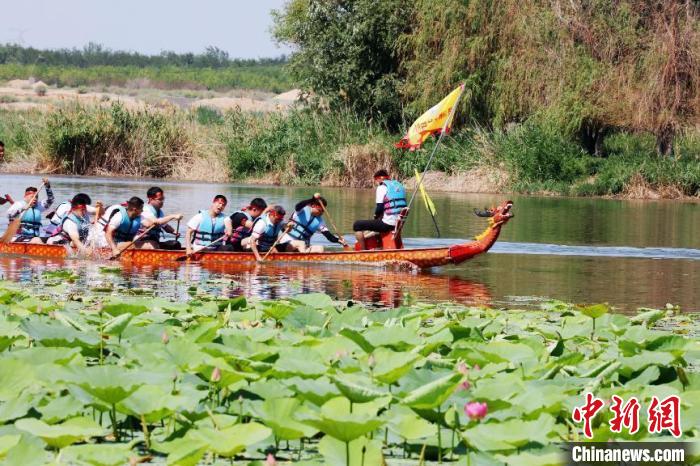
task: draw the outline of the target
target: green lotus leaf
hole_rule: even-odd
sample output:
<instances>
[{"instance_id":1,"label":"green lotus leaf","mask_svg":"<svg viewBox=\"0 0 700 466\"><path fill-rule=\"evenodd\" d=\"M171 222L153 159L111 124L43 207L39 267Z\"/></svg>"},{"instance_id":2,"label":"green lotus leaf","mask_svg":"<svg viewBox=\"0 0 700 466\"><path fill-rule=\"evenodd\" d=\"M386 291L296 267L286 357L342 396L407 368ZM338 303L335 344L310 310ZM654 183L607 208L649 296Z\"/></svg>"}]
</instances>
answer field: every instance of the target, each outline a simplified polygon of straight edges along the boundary
<instances>
[{"instance_id":1,"label":"green lotus leaf","mask_svg":"<svg viewBox=\"0 0 700 466\"><path fill-rule=\"evenodd\" d=\"M398 350L410 350L412 347L422 343L415 329L407 327L394 326L392 327L371 327L365 331L363 335L367 342L374 347L384 346L391 347Z\"/></svg>"},{"instance_id":2,"label":"green lotus leaf","mask_svg":"<svg viewBox=\"0 0 700 466\"><path fill-rule=\"evenodd\" d=\"M84 445L71 445L61 450L61 460L66 464L87 464L95 466L117 466L129 464L129 458L135 456L128 444L88 444Z\"/></svg>"},{"instance_id":3,"label":"green lotus leaf","mask_svg":"<svg viewBox=\"0 0 700 466\"><path fill-rule=\"evenodd\" d=\"M307 348L286 348L280 351L280 357L275 363L274 374L282 378L296 376L317 377L325 374L328 367L324 365L321 357L315 352Z\"/></svg>"},{"instance_id":4,"label":"green lotus leaf","mask_svg":"<svg viewBox=\"0 0 700 466\"><path fill-rule=\"evenodd\" d=\"M247 301L244 296L240 296L235 298L223 301L219 301L215 304L217 304L219 312L223 312L229 310L229 309L233 311L238 310L245 309L247 306Z\"/></svg>"},{"instance_id":5,"label":"green lotus leaf","mask_svg":"<svg viewBox=\"0 0 700 466\"><path fill-rule=\"evenodd\" d=\"M436 425L418 416L411 410L405 407L398 405L394 405L391 409L388 414L389 419L388 424L389 429L401 438L409 441L436 436L437 432Z\"/></svg>"},{"instance_id":6,"label":"green lotus leaf","mask_svg":"<svg viewBox=\"0 0 700 466\"><path fill-rule=\"evenodd\" d=\"M304 379L299 377L295 377L286 380L286 384L295 391L297 395L305 399L318 406L322 405L329 400L340 395L340 391L337 389L336 385L332 383L328 377L320 377L316 379Z\"/></svg>"},{"instance_id":7,"label":"green lotus leaf","mask_svg":"<svg viewBox=\"0 0 700 466\"><path fill-rule=\"evenodd\" d=\"M261 309L263 313L272 318L278 321L282 320L291 313L294 309L294 307L288 304L282 303L271 302L262 303L264 304Z\"/></svg>"},{"instance_id":8,"label":"green lotus leaf","mask_svg":"<svg viewBox=\"0 0 700 466\"><path fill-rule=\"evenodd\" d=\"M42 416L43 421L49 424L53 424L59 422L64 419L79 415L85 408L84 404L73 396L69 394L69 395L59 397L51 399L47 404L37 408L37 409Z\"/></svg>"},{"instance_id":9,"label":"green lotus leaf","mask_svg":"<svg viewBox=\"0 0 700 466\"><path fill-rule=\"evenodd\" d=\"M198 438L196 439L189 436L174 440L168 444L161 445L160 451L168 454L167 461L167 465L172 466L193 466L197 465L208 449L208 442Z\"/></svg>"},{"instance_id":10,"label":"green lotus leaf","mask_svg":"<svg viewBox=\"0 0 700 466\"><path fill-rule=\"evenodd\" d=\"M526 451L522 453L505 456L506 455L497 455L496 457L509 466L560 466L562 463L563 453L560 451L555 451L532 453Z\"/></svg>"},{"instance_id":11,"label":"green lotus leaf","mask_svg":"<svg viewBox=\"0 0 700 466\"><path fill-rule=\"evenodd\" d=\"M544 445L549 443L548 436L555 426L555 418L548 414L541 414L536 420L528 421L517 419L513 419L502 422L483 422L463 432L463 439L472 447L484 451L501 451L514 450L532 442Z\"/></svg>"},{"instance_id":12,"label":"green lotus leaf","mask_svg":"<svg viewBox=\"0 0 700 466\"><path fill-rule=\"evenodd\" d=\"M6 455L8 451L18 444L21 438L21 435L2 435L0 438L0 458L2 458Z\"/></svg>"},{"instance_id":13,"label":"green lotus leaf","mask_svg":"<svg viewBox=\"0 0 700 466\"><path fill-rule=\"evenodd\" d=\"M324 459L324 465L329 466L357 466L380 465L385 464L381 442L377 440L371 440L364 437L358 438L352 441L346 446L345 442L336 439L327 435L318 443L318 448ZM345 452L349 453L349 459L348 459Z\"/></svg>"},{"instance_id":14,"label":"green lotus leaf","mask_svg":"<svg viewBox=\"0 0 700 466\"><path fill-rule=\"evenodd\" d=\"M589 317L595 319L599 318L606 314L610 311L610 306L606 303L602 303L594 305L582 307L579 308L580 312Z\"/></svg>"},{"instance_id":15,"label":"green lotus leaf","mask_svg":"<svg viewBox=\"0 0 700 466\"><path fill-rule=\"evenodd\" d=\"M46 451L44 442L40 439L22 431L14 431L22 433L20 440L17 444L9 448L6 453L2 465L45 466L50 460L49 452Z\"/></svg>"},{"instance_id":16,"label":"green lotus leaf","mask_svg":"<svg viewBox=\"0 0 700 466\"><path fill-rule=\"evenodd\" d=\"M325 323L327 318L325 315L311 307L301 306L296 308L283 319L283 323L286 328L302 329L321 328Z\"/></svg>"},{"instance_id":17,"label":"green lotus leaf","mask_svg":"<svg viewBox=\"0 0 700 466\"><path fill-rule=\"evenodd\" d=\"M256 417L260 418L264 424L271 428L276 439L281 440L293 440L305 437L311 437L315 435L317 430L294 419L294 415L303 410L300 401L294 398L268 398L263 402L253 407L253 411Z\"/></svg>"},{"instance_id":18,"label":"green lotus leaf","mask_svg":"<svg viewBox=\"0 0 700 466\"><path fill-rule=\"evenodd\" d=\"M138 388L121 402L117 404L117 411L136 416L138 420L142 415L148 423L157 422L177 411L192 411L196 409L200 401L208 395L207 391L200 391L190 385L183 385L173 394L171 385L143 385Z\"/></svg>"},{"instance_id":19,"label":"green lotus leaf","mask_svg":"<svg viewBox=\"0 0 700 466\"><path fill-rule=\"evenodd\" d=\"M12 359L0 359L0 401L8 401L14 399L26 389L33 386L36 382L36 377L34 368L24 362Z\"/></svg>"},{"instance_id":20,"label":"green lotus leaf","mask_svg":"<svg viewBox=\"0 0 700 466\"><path fill-rule=\"evenodd\" d=\"M121 335L129 324L133 317L133 315L129 313L124 313L112 318L104 324L103 332L109 335Z\"/></svg>"},{"instance_id":21,"label":"green lotus leaf","mask_svg":"<svg viewBox=\"0 0 700 466\"><path fill-rule=\"evenodd\" d=\"M373 369L373 376L384 383L390 384L398 380L406 374L420 358L418 354L397 352L382 347L374 351L373 354L376 364Z\"/></svg>"},{"instance_id":22,"label":"green lotus leaf","mask_svg":"<svg viewBox=\"0 0 700 466\"><path fill-rule=\"evenodd\" d=\"M148 311L152 308L152 303L148 303L147 301L137 300L130 301L112 300L112 301L102 306L102 311L114 317L127 313L133 315L138 315Z\"/></svg>"},{"instance_id":23,"label":"green lotus leaf","mask_svg":"<svg viewBox=\"0 0 700 466\"><path fill-rule=\"evenodd\" d=\"M336 386L341 393L353 403L363 403L371 401L381 397L387 396L389 393L376 387L370 380L368 376L364 375L345 374L337 376L331 376L330 379Z\"/></svg>"},{"instance_id":24,"label":"green lotus leaf","mask_svg":"<svg viewBox=\"0 0 700 466\"><path fill-rule=\"evenodd\" d=\"M331 297L323 293L307 293L303 294L295 295L292 299L297 302L310 307L317 309L323 309L329 307L333 307L334 303Z\"/></svg>"},{"instance_id":25,"label":"green lotus leaf","mask_svg":"<svg viewBox=\"0 0 700 466\"><path fill-rule=\"evenodd\" d=\"M138 388L149 381L143 372L133 371L114 366L91 366L93 367L73 368L66 382L75 384L88 393L100 401L109 405L115 405L130 395Z\"/></svg>"},{"instance_id":26,"label":"green lotus leaf","mask_svg":"<svg viewBox=\"0 0 700 466\"><path fill-rule=\"evenodd\" d=\"M344 328L338 333L347 338L361 348L367 353L371 353L374 349L373 345L369 343L362 333L350 328Z\"/></svg>"},{"instance_id":27,"label":"green lotus leaf","mask_svg":"<svg viewBox=\"0 0 700 466\"><path fill-rule=\"evenodd\" d=\"M106 434L106 430L90 418L80 417L69 419L61 424L49 425L40 420L32 418L21 419L15 422L15 427L20 430L27 432L35 436L40 438L50 446L56 448L62 448L78 441L86 440L92 437L102 436Z\"/></svg>"},{"instance_id":28,"label":"green lotus leaf","mask_svg":"<svg viewBox=\"0 0 700 466\"><path fill-rule=\"evenodd\" d=\"M225 457L232 457L242 452L247 448L260 442L271 436L272 432L267 426L254 422L243 424L238 424L219 430L211 428L199 428L187 434L192 438L208 444L210 450L219 455Z\"/></svg>"},{"instance_id":29,"label":"green lotus leaf","mask_svg":"<svg viewBox=\"0 0 700 466\"><path fill-rule=\"evenodd\" d=\"M402 403L410 407L418 409L430 409L438 407L450 397L463 378L462 374L454 373L442 377L431 382L410 392L403 398Z\"/></svg>"},{"instance_id":30,"label":"green lotus leaf","mask_svg":"<svg viewBox=\"0 0 700 466\"><path fill-rule=\"evenodd\" d=\"M82 332L70 327L57 323L42 322L36 319L31 320L25 319L21 325L22 329L33 339L41 343L42 346L59 347L78 347L88 349L95 349L99 344L99 337L97 332Z\"/></svg>"},{"instance_id":31,"label":"green lotus leaf","mask_svg":"<svg viewBox=\"0 0 700 466\"><path fill-rule=\"evenodd\" d=\"M337 397L326 402L321 408L319 413L299 415L297 420L312 426L330 436L344 442L349 442L379 428L384 424L384 420L377 418L377 407L374 403L360 404L352 404L346 397Z\"/></svg>"}]
</instances>

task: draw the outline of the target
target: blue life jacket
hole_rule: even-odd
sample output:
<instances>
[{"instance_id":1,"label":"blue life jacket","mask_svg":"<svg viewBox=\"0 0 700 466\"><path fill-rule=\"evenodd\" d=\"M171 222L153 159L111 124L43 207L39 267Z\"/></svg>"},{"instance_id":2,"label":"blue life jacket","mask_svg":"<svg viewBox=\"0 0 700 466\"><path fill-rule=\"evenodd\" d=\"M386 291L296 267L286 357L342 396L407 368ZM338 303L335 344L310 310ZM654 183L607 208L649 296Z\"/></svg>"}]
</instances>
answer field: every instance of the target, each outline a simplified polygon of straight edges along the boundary
<instances>
[{"instance_id":1,"label":"blue life jacket","mask_svg":"<svg viewBox=\"0 0 700 466\"><path fill-rule=\"evenodd\" d=\"M269 250L275 242L282 228L282 222L277 223L276 225L272 223L268 215L261 215L255 222L264 222L265 228L257 241L258 250L264 252Z\"/></svg>"},{"instance_id":2,"label":"blue life jacket","mask_svg":"<svg viewBox=\"0 0 700 466\"><path fill-rule=\"evenodd\" d=\"M292 226L288 234L293 238L304 241L308 243L315 232L320 228L323 223L321 217L311 215L311 206L306 206L300 211L295 211L291 218Z\"/></svg>"},{"instance_id":3,"label":"blue life jacket","mask_svg":"<svg viewBox=\"0 0 700 466\"><path fill-rule=\"evenodd\" d=\"M253 230L244 226L246 225L239 225L233 229L233 232L230 240L231 244L240 244L243 239L250 236ZM244 211L238 211L233 213L231 217L239 213L244 215L248 221L254 221L251 215Z\"/></svg>"},{"instance_id":4,"label":"blue life jacket","mask_svg":"<svg viewBox=\"0 0 700 466\"><path fill-rule=\"evenodd\" d=\"M70 213L71 209L71 201L64 201L56 207L52 217L50 219L50 223L56 226L60 226L66 216ZM59 214L59 210L66 210L62 214ZM68 208L67 210L61 208L66 205Z\"/></svg>"},{"instance_id":5,"label":"blue life jacket","mask_svg":"<svg viewBox=\"0 0 700 466\"><path fill-rule=\"evenodd\" d=\"M121 223L114 233L114 238L116 242L125 242L132 241L140 229L141 227L141 217L140 215L133 219L129 218L126 207L121 206L111 213L110 220L117 212L121 212Z\"/></svg>"},{"instance_id":6,"label":"blue life jacket","mask_svg":"<svg viewBox=\"0 0 700 466\"><path fill-rule=\"evenodd\" d=\"M227 216L223 213L218 214L214 220L206 209L199 212L201 215L201 220L199 225L195 232L195 243L201 245L208 245L222 237L225 233L225 225L224 221Z\"/></svg>"},{"instance_id":7,"label":"blue life jacket","mask_svg":"<svg viewBox=\"0 0 700 466\"><path fill-rule=\"evenodd\" d=\"M393 180L385 180L381 183L387 188L387 193L384 198L384 213L391 215L399 214L403 208L407 207L406 194L404 186L399 181Z\"/></svg>"},{"instance_id":8,"label":"blue life jacket","mask_svg":"<svg viewBox=\"0 0 700 466\"><path fill-rule=\"evenodd\" d=\"M60 226L52 236L60 235L69 242L72 241L69 235L65 232L64 228L64 224L68 221L72 221L77 225L78 229L79 238L82 243L85 243L88 237L89 233L90 226L90 222L87 218L78 216L72 212L63 218Z\"/></svg>"},{"instance_id":9,"label":"blue life jacket","mask_svg":"<svg viewBox=\"0 0 700 466\"><path fill-rule=\"evenodd\" d=\"M145 235L145 239L150 240L159 241L163 232L162 227L160 226L155 226ZM145 209L148 209L154 216L157 219L163 218L164 214L162 210L155 207L149 204L145 204Z\"/></svg>"},{"instance_id":10,"label":"blue life jacket","mask_svg":"<svg viewBox=\"0 0 700 466\"><path fill-rule=\"evenodd\" d=\"M29 237L36 237L40 236L40 229L42 224L41 219L41 212L37 207L32 207L25 211L21 218L20 223L19 235Z\"/></svg>"}]
</instances>

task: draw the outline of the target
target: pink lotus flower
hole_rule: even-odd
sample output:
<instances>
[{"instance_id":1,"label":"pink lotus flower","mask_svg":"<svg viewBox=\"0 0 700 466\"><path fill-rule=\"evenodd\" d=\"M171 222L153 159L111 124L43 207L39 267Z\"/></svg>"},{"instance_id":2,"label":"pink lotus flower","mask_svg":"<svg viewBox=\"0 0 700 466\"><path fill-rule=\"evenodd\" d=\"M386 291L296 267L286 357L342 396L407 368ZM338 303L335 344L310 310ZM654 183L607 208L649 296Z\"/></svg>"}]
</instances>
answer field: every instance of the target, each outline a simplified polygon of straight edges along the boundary
<instances>
[{"instance_id":1,"label":"pink lotus flower","mask_svg":"<svg viewBox=\"0 0 700 466\"><path fill-rule=\"evenodd\" d=\"M265 464L267 466L274 466L277 464L274 456L272 453L268 453Z\"/></svg>"},{"instance_id":2,"label":"pink lotus flower","mask_svg":"<svg viewBox=\"0 0 700 466\"><path fill-rule=\"evenodd\" d=\"M468 371L468 367L465 362L461 361L457 364L456 368L460 374L467 375Z\"/></svg>"},{"instance_id":3,"label":"pink lotus flower","mask_svg":"<svg viewBox=\"0 0 700 466\"><path fill-rule=\"evenodd\" d=\"M465 404L464 409L465 414L472 420L478 420L483 419L487 415L488 411L488 407L486 403L474 402L470 402Z\"/></svg>"},{"instance_id":4,"label":"pink lotus flower","mask_svg":"<svg viewBox=\"0 0 700 466\"><path fill-rule=\"evenodd\" d=\"M213 382L215 383L220 381L221 379L221 370L217 367L215 367L211 375L211 382Z\"/></svg>"}]
</instances>

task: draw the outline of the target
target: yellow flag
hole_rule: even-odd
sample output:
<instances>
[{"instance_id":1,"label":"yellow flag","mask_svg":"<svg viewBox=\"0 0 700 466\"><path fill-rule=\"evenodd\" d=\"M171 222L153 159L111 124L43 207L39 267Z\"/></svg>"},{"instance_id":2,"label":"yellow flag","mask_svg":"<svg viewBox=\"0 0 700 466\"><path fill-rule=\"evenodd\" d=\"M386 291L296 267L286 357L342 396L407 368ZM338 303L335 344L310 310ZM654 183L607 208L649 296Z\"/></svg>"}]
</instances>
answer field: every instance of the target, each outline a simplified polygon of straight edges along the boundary
<instances>
[{"instance_id":1,"label":"yellow flag","mask_svg":"<svg viewBox=\"0 0 700 466\"><path fill-rule=\"evenodd\" d=\"M446 97L418 118L409 129L407 133L395 146L399 148L414 150L420 148L423 143L429 136L434 134L439 135L445 128L445 133L449 133L452 124L453 108L464 90L464 84L461 84Z\"/></svg>"},{"instance_id":2,"label":"yellow flag","mask_svg":"<svg viewBox=\"0 0 700 466\"><path fill-rule=\"evenodd\" d=\"M437 214L435 205L432 200L428 195L426 191L422 182L421 176L417 169L415 169L416 181L417 182L423 199L426 207L429 212L434 216Z\"/></svg>"}]
</instances>

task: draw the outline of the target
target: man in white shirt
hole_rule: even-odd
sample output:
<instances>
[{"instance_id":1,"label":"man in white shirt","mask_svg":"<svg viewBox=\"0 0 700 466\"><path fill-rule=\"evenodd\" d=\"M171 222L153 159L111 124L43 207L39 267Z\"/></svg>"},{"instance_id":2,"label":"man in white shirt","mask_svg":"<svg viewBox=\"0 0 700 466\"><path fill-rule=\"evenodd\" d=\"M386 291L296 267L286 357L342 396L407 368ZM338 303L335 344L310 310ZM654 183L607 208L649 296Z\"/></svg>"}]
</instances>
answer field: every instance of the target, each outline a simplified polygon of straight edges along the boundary
<instances>
[{"instance_id":1,"label":"man in white shirt","mask_svg":"<svg viewBox=\"0 0 700 466\"><path fill-rule=\"evenodd\" d=\"M41 231L41 221L42 213L54 203L54 196L48 178L42 180L46 189L47 199L39 202L38 190L35 186L26 188L23 200L13 203L7 212L9 224L21 215L21 221L19 230L13 241L20 242L43 243L40 237Z\"/></svg>"},{"instance_id":2,"label":"man in white shirt","mask_svg":"<svg viewBox=\"0 0 700 466\"><path fill-rule=\"evenodd\" d=\"M69 201L65 201L58 205L55 210L47 215L50 223L45 230L47 234L52 235L58 232L58 227L62 225L64 218L71 213L73 200L78 199L87 200L86 211L88 221L90 221L90 215L94 215L97 211L96 207L92 206L89 195L82 193L78 193Z\"/></svg>"},{"instance_id":3,"label":"man in white shirt","mask_svg":"<svg viewBox=\"0 0 700 466\"><path fill-rule=\"evenodd\" d=\"M188 221L185 240L186 246L186 251L189 256L193 251L192 244L200 246L199 250L203 249L221 251L233 251L233 246L229 244L224 244L226 240L221 237L230 237L232 233L232 225L231 218L227 216L224 212L227 202L226 196L220 195L216 195L213 200L212 204L208 210L202 210ZM213 246L209 246L213 243L217 243Z\"/></svg>"},{"instance_id":4,"label":"man in white shirt","mask_svg":"<svg viewBox=\"0 0 700 466\"><path fill-rule=\"evenodd\" d=\"M109 215L105 235L106 241L112 251L113 255L117 255L134 240L142 227L148 228L153 224L150 220L143 218L142 214L144 203L142 199L135 196L128 201L126 206L117 206ZM135 248L152 249L156 247L149 241L139 241L134 244Z\"/></svg>"},{"instance_id":5,"label":"man in white shirt","mask_svg":"<svg viewBox=\"0 0 700 466\"><path fill-rule=\"evenodd\" d=\"M63 215L63 219L52 236L48 238L47 244L70 244L80 253L85 254L89 251L86 245L92 224L88 212L88 207L92 207L90 198L87 194L79 193L71 200L69 212ZM92 211L96 210L93 206Z\"/></svg>"},{"instance_id":6,"label":"man in white shirt","mask_svg":"<svg viewBox=\"0 0 700 466\"><path fill-rule=\"evenodd\" d=\"M365 232L373 232L384 233L393 231L398 221L401 210L407 206L405 189L399 181L390 179L388 172L382 169L376 172L374 176L374 182L377 186L375 200L376 204L375 209L375 215L373 220L358 220L353 224L353 228L360 249L365 250Z\"/></svg>"},{"instance_id":7,"label":"man in white shirt","mask_svg":"<svg viewBox=\"0 0 700 466\"><path fill-rule=\"evenodd\" d=\"M181 220L184 216L181 214L165 215L162 209L165 201L165 196L163 190L159 187L151 187L147 192L148 201L142 213L142 217L158 225L150 230L144 238L151 241L160 249L178 250L183 248L177 239L180 234L171 226L166 223L175 220ZM174 235L175 239L166 241L162 241L163 231Z\"/></svg>"}]
</instances>

